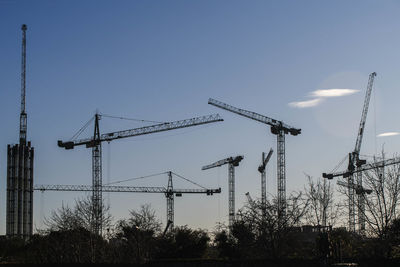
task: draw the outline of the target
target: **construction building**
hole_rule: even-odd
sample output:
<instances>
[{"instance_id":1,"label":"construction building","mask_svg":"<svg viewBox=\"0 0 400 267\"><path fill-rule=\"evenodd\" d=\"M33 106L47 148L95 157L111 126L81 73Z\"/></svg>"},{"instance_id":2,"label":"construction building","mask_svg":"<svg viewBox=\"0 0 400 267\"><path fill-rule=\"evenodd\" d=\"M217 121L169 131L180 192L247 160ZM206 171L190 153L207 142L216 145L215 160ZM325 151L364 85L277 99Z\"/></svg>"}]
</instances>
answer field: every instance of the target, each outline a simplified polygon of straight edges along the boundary
<instances>
[{"instance_id":1,"label":"construction building","mask_svg":"<svg viewBox=\"0 0 400 267\"><path fill-rule=\"evenodd\" d=\"M34 149L27 140L27 116L25 106L26 79L26 34L27 26L24 24L21 29L23 34L22 43L22 56L21 79L21 102L20 125L19 144L12 145L8 145L7 152L7 196L6 219L6 234L8 237L27 238L32 235L33 229L33 175Z\"/></svg>"}]
</instances>

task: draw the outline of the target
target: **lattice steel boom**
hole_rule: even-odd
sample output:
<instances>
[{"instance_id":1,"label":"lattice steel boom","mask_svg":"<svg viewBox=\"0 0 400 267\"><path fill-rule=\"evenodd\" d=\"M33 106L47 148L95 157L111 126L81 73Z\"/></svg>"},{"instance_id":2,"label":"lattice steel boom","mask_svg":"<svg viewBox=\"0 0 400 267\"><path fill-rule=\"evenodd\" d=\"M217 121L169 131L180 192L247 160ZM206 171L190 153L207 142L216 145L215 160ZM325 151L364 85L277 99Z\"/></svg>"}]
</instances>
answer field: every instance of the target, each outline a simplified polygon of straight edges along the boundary
<instances>
[{"instance_id":1,"label":"lattice steel boom","mask_svg":"<svg viewBox=\"0 0 400 267\"><path fill-rule=\"evenodd\" d=\"M141 187L133 186L112 186L102 185L102 192L115 192L138 193L161 193L165 194L169 190L165 187L147 187L139 186ZM60 191L83 192L92 192L94 186L90 185L38 185L34 185L34 191ZM215 193L221 193L221 189L219 188L217 189L173 189L173 194L188 194L186 193L195 194L201 194L212 195Z\"/></svg>"},{"instance_id":2,"label":"lattice steel boom","mask_svg":"<svg viewBox=\"0 0 400 267\"><path fill-rule=\"evenodd\" d=\"M285 157L285 135L290 133L291 135L296 136L301 133L301 129L297 129L282 122L262 115L251 111L244 110L210 98L208 103L215 106L242 116L246 117L271 126L270 130L273 134L277 135L277 166L278 200L278 217L280 218L285 215L286 199L286 180Z\"/></svg>"},{"instance_id":3,"label":"lattice steel boom","mask_svg":"<svg viewBox=\"0 0 400 267\"><path fill-rule=\"evenodd\" d=\"M101 191L104 192L112 192L141 193L159 193L164 194L167 200L167 223L168 227L165 229L172 229L174 222L174 195L178 196L182 196L184 194L200 194L211 195L221 193L221 188L215 189L174 189L172 182L172 175L170 171L168 174L168 187L148 187L126 186L102 186ZM55 191L86 192L93 192L94 187L89 185L35 185L33 190L40 191Z\"/></svg>"},{"instance_id":4,"label":"lattice steel boom","mask_svg":"<svg viewBox=\"0 0 400 267\"><path fill-rule=\"evenodd\" d=\"M132 129L102 134L99 139L100 142L108 141L109 142L113 140L130 137L143 135L166 131L178 129L200 125L217 122L224 121L218 114L213 114L211 115L203 116L194 118L164 123ZM58 146L67 149L72 149L76 146L82 145L86 145L87 148L92 147L97 143L93 141L93 138L79 139L81 140L62 142L64 141L58 141Z\"/></svg>"},{"instance_id":5,"label":"lattice steel boom","mask_svg":"<svg viewBox=\"0 0 400 267\"><path fill-rule=\"evenodd\" d=\"M356 165L356 168L358 168L367 161L363 160L360 160L359 155L366 121L371 94L374 80L376 73L374 72L370 74L365 98L363 107L362 116L360 121L359 130L354 151L353 152L353 162L351 163ZM365 233L365 206L364 202L365 196L363 192L362 194L358 194L358 215L359 233L364 236ZM357 183L358 187L362 188L362 172L357 172Z\"/></svg>"}]
</instances>

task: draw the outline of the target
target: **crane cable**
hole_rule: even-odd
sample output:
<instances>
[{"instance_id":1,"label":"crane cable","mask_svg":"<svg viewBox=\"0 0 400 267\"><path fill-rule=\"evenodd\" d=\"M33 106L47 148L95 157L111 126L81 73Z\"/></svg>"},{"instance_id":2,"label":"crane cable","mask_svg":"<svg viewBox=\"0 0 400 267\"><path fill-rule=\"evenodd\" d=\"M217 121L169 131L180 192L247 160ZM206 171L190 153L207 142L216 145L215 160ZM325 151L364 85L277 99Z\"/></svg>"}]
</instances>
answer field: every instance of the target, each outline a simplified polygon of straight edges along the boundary
<instances>
[{"instance_id":1,"label":"crane cable","mask_svg":"<svg viewBox=\"0 0 400 267\"><path fill-rule=\"evenodd\" d=\"M89 125L94 119L95 118L94 116L92 117L76 132L70 140L72 140L70 141L74 140L79 137L79 136Z\"/></svg>"},{"instance_id":2,"label":"crane cable","mask_svg":"<svg viewBox=\"0 0 400 267\"><path fill-rule=\"evenodd\" d=\"M116 119L127 120L139 122L143 122L156 123L166 123L164 122L158 121L146 120L142 119L130 118L119 116L110 115L104 114L99 114L103 117L113 118Z\"/></svg>"},{"instance_id":3,"label":"crane cable","mask_svg":"<svg viewBox=\"0 0 400 267\"><path fill-rule=\"evenodd\" d=\"M116 116L99 113L100 116L105 117L119 119L124 120L128 120L140 122L157 123L164 123L166 122L147 120L133 118L129 118L120 116ZM82 133L82 132L86 130L86 129L90 124L94 120L95 116L93 116L72 136L71 141L77 139Z\"/></svg>"},{"instance_id":4,"label":"crane cable","mask_svg":"<svg viewBox=\"0 0 400 267\"><path fill-rule=\"evenodd\" d=\"M337 169L348 159L348 155L346 155L335 167L331 172L332 173L336 172Z\"/></svg>"},{"instance_id":5,"label":"crane cable","mask_svg":"<svg viewBox=\"0 0 400 267\"><path fill-rule=\"evenodd\" d=\"M160 173L159 173L143 176L131 178L128 179L111 182L109 182L103 185L109 185L121 183L136 180L143 179L152 177L165 174L169 173L167 172L162 172ZM183 177L183 176L171 171L171 173L180 178L195 185L204 189L208 189L207 188L187 178Z\"/></svg>"},{"instance_id":6,"label":"crane cable","mask_svg":"<svg viewBox=\"0 0 400 267\"><path fill-rule=\"evenodd\" d=\"M156 176L168 173L169 172L161 172L163 173L158 173L144 176L136 177L123 180L116 181L105 184L103 185L109 185L121 183L135 180L143 179Z\"/></svg>"},{"instance_id":7,"label":"crane cable","mask_svg":"<svg viewBox=\"0 0 400 267\"><path fill-rule=\"evenodd\" d=\"M190 180L189 179L182 176L173 172L172 173L178 177L187 181L204 189L208 189L207 188L197 183Z\"/></svg>"}]
</instances>

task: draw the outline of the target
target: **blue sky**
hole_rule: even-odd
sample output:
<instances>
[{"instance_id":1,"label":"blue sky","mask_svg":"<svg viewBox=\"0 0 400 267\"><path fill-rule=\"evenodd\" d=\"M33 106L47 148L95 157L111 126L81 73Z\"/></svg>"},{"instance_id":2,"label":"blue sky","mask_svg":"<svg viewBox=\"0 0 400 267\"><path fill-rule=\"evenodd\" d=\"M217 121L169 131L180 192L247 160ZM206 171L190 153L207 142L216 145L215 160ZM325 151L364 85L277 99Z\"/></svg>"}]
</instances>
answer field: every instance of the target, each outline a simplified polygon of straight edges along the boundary
<instances>
[{"instance_id":1,"label":"blue sky","mask_svg":"<svg viewBox=\"0 0 400 267\"><path fill-rule=\"evenodd\" d=\"M283 121L303 131L298 137L286 136L287 191L301 190L306 182L304 172L316 177L332 169L354 146L369 73L377 71L361 154L372 155L384 146L388 155L393 155L400 144L399 137L375 137L382 132L400 131L398 114L399 93L397 81L399 75L400 19L400 4L395 1L115 1L26 1L0 0L0 115L1 130L0 138L0 217L5 218L6 145L18 141L20 80L21 23L27 24L27 92L28 136L35 148L35 184L91 184L91 152L83 147L68 152L55 146L58 139L67 140L98 110L106 114L159 121L171 121L219 112L226 121L211 125L116 141L103 146L103 180L118 180L171 170L206 186L222 188L223 194L212 197L187 195L175 202L175 224L212 229L217 221L227 221L227 166L202 172L202 166L226 157L241 154L246 157L236 171L236 207L242 206L248 190L255 199L260 195L260 179L257 169L263 152L272 147L276 152L276 138L265 125L226 112L206 104L209 97ZM128 216L128 210L137 208L143 203L151 203L161 220L165 221L165 199L163 195L129 194L111 194L111 212L116 219ZM71 205L81 193L35 193L35 227L41 227L41 217L63 203ZM361 91L351 95L326 99L317 106L306 108L294 108L288 103L311 100L310 93L317 89L347 88ZM103 132L143 126L139 123L112 120L104 118L100 127ZM276 153L268 166L268 193L276 193ZM159 177L130 184L166 186L167 177ZM176 187L192 188L192 185L176 180ZM5 232L5 219L0 220L0 234ZM90 136L91 130L81 136Z\"/></svg>"}]
</instances>

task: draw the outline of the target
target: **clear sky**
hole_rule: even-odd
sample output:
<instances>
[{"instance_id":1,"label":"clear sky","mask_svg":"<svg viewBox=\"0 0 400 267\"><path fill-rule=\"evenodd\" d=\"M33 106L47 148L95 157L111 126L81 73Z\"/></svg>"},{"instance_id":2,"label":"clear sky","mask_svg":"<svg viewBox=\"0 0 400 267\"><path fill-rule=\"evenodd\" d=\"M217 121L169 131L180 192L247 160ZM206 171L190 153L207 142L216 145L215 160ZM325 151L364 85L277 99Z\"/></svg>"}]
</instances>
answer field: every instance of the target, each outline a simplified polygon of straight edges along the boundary
<instances>
[{"instance_id":1,"label":"clear sky","mask_svg":"<svg viewBox=\"0 0 400 267\"><path fill-rule=\"evenodd\" d=\"M380 133L400 131L398 111L399 89L400 5L398 1L102 1L30 1L0 0L0 224L0 234L5 233L6 146L18 141L20 90L21 24L27 24L27 91L28 137L35 148L35 184L91 184L91 151L83 147L67 151L56 147L57 139L68 140L98 110L105 114L158 121L170 121L217 113L226 120L222 123L115 141L103 146L103 182L113 181L171 170L208 187L222 187L223 193L217 196L186 195L175 200L175 224L212 229L218 221L228 221L227 166L201 172L202 166L227 157L242 154L245 158L236 170L236 208L243 206L246 191L255 198L260 196L260 178L257 169L263 152L271 147L276 151L276 138L265 125L216 108L206 103L209 97L283 121L288 124L302 129L302 135L286 137L287 192L304 189L306 172L316 178L333 169L344 156L354 148L369 73L377 71L361 154L372 155L384 147L390 156L398 151L400 136L376 137ZM127 217L129 209L137 209L141 204L151 203L161 220L165 223L166 203L164 195L134 194L110 194L111 212L115 219ZM85 194L65 192L36 192L34 196L34 227L42 227L42 217L63 204L73 205L73 200ZM307 102L315 106L297 108L292 102L313 100L312 91L333 88L360 90L352 94ZM104 118L100 126L103 132L138 127L145 124ZM268 166L268 194L276 194L276 152ZM129 185L166 186L167 176L162 176L134 182ZM193 189L193 185L175 180L176 187ZM90 136L91 128L81 136Z\"/></svg>"}]
</instances>

